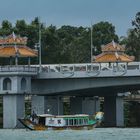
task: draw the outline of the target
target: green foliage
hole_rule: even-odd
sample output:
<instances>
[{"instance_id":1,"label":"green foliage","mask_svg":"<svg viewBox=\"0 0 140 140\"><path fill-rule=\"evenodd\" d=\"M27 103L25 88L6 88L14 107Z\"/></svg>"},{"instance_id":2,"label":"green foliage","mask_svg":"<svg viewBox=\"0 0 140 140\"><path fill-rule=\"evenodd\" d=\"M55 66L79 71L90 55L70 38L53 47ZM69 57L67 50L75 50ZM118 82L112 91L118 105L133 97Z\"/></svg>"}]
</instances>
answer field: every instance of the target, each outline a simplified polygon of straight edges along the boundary
<instances>
[{"instance_id":1,"label":"green foliage","mask_svg":"<svg viewBox=\"0 0 140 140\"><path fill-rule=\"evenodd\" d=\"M138 61L140 60L140 42L139 44L140 40L140 12L138 12L135 17L136 18L132 21L132 25L134 28L128 30L128 33L126 38L125 36L122 40L123 43L126 44L126 49L128 54L131 55L135 56L135 60Z\"/></svg>"},{"instance_id":2,"label":"green foliage","mask_svg":"<svg viewBox=\"0 0 140 140\"><path fill-rule=\"evenodd\" d=\"M56 26L51 25L47 27L42 23L40 23L40 21L38 17L36 17L30 24L26 23L25 20L17 20L14 27L12 27L12 25L9 21L5 20L2 23L2 25L0 29L0 36L6 36L10 34L14 31L17 34L21 35L22 37L26 36L28 39L27 46L28 46L34 49L35 44L39 43L38 42L39 36L39 25L41 24L41 31L42 41L41 39L42 47L42 61L44 64L63 63L85 63L90 62L90 39L91 31L89 27L79 27L67 26L65 25L59 28L56 28ZM101 45L104 44L111 42L113 39L118 42L118 37L115 33L115 27L111 24L107 22L101 22L94 25L93 26L93 43L97 48L97 52L93 52L95 56L95 54L99 54L101 49ZM38 62L38 59L34 58L30 61L35 64L39 63ZM27 62L22 59L21 58L20 64L23 64ZM6 61L6 63L4 62L4 64L8 64Z\"/></svg>"},{"instance_id":3,"label":"green foliage","mask_svg":"<svg viewBox=\"0 0 140 140\"><path fill-rule=\"evenodd\" d=\"M115 33L115 27L111 24L107 22L102 22L98 23L94 25L93 26L93 46L96 47L97 51L94 53L97 54L101 53L101 45L104 45L109 43L113 40L116 42L118 42L118 37Z\"/></svg>"},{"instance_id":4,"label":"green foliage","mask_svg":"<svg viewBox=\"0 0 140 140\"><path fill-rule=\"evenodd\" d=\"M139 58L140 52L140 43L139 45L140 40L140 36L136 34L138 33L134 32L136 31L132 29L130 31L129 29L127 40L126 39L127 43L126 41L127 47L127 49L126 47L128 54L133 55L135 56L135 60L138 61L140 60L140 56Z\"/></svg>"},{"instance_id":5,"label":"green foliage","mask_svg":"<svg viewBox=\"0 0 140 140\"><path fill-rule=\"evenodd\" d=\"M20 34L20 36L27 36L27 25L25 21L23 20L17 20L17 21L15 25L14 31L16 34Z\"/></svg>"},{"instance_id":6,"label":"green foliage","mask_svg":"<svg viewBox=\"0 0 140 140\"><path fill-rule=\"evenodd\" d=\"M64 110L64 115L69 115L70 113L70 104L68 102L64 102L63 104Z\"/></svg>"},{"instance_id":7,"label":"green foliage","mask_svg":"<svg viewBox=\"0 0 140 140\"><path fill-rule=\"evenodd\" d=\"M1 25L3 26L0 28L0 35L2 36L6 36L10 34L11 34L11 33L13 29L12 25L8 20L4 20Z\"/></svg>"},{"instance_id":8,"label":"green foliage","mask_svg":"<svg viewBox=\"0 0 140 140\"><path fill-rule=\"evenodd\" d=\"M126 126L130 126L130 103L129 102L125 102L124 105L124 125Z\"/></svg>"}]
</instances>

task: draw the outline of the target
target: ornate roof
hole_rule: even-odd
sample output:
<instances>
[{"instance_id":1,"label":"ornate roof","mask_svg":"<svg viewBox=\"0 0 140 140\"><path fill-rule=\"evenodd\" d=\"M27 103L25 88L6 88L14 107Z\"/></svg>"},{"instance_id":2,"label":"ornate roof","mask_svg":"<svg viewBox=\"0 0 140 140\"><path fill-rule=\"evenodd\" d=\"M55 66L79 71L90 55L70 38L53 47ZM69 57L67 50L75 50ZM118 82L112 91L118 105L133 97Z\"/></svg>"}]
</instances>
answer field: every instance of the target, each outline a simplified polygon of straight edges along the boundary
<instances>
[{"instance_id":1,"label":"ornate roof","mask_svg":"<svg viewBox=\"0 0 140 140\"><path fill-rule=\"evenodd\" d=\"M102 53L102 54L95 57L95 62L132 62L134 59L134 57L126 55L127 54L121 53L123 54L108 53Z\"/></svg>"},{"instance_id":2,"label":"ornate roof","mask_svg":"<svg viewBox=\"0 0 140 140\"><path fill-rule=\"evenodd\" d=\"M113 41L112 42L104 46L103 44L102 48L102 52L110 52L110 51L114 52L115 51L120 52L124 52L125 51L125 47L118 44Z\"/></svg>"},{"instance_id":3,"label":"ornate roof","mask_svg":"<svg viewBox=\"0 0 140 140\"><path fill-rule=\"evenodd\" d=\"M135 59L134 58L133 56L129 56L124 53L125 49L125 47L118 44L113 41L112 42L102 47L102 53L96 56L95 55L95 60L93 61L98 62L131 62Z\"/></svg>"},{"instance_id":4,"label":"ornate roof","mask_svg":"<svg viewBox=\"0 0 140 140\"><path fill-rule=\"evenodd\" d=\"M0 45L4 45L3 44L7 45L11 44L22 45L26 45L27 43L27 37L23 37L17 36L14 34L14 31L12 34L6 37L1 37L0 40Z\"/></svg>"},{"instance_id":5,"label":"ornate roof","mask_svg":"<svg viewBox=\"0 0 140 140\"><path fill-rule=\"evenodd\" d=\"M1 37L0 40L0 57L16 57L14 56L23 57L35 57L39 56L36 54L38 53L37 51L30 48L26 46L27 42L27 37L23 37L17 36L14 34L14 31L12 34L6 37Z\"/></svg>"},{"instance_id":6,"label":"ornate roof","mask_svg":"<svg viewBox=\"0 0 140 140\"><path fill-rule=\"evenodd\" d=\"M13 46L6 46L8 47L3 46L5 47L0 47L0 57L16 57L14 56L23 57L37 57L37 51L31 49L25 46L19 46L21 47L18 46L17 48Z\"/></svg>"}]
</instances>

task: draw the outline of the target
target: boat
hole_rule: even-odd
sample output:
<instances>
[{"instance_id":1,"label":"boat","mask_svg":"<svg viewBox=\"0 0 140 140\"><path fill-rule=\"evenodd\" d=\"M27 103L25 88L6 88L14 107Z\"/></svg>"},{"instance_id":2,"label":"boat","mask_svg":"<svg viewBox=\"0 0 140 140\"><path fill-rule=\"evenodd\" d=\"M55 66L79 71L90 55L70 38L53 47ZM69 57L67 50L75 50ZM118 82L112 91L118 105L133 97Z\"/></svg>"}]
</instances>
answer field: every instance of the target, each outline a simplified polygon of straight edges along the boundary
<instances>
[{"instance_id":1,"label":"boat","mask_svg":"<svg viewBox=\"0 0 140 140\"><path fill-rule=\"evenodd\" d=\"M32 115L32 117L22 118L24 119L18 119L25 127L31 130L68 130L66 129L75 130L80 130L84 129L85 130L89 130L100 125L103 119L103 112L97 112L96 114L91 116L87 114L83 114L67 115L56 115L46 114L36 115Z\"/></svg>"}]
</instances>

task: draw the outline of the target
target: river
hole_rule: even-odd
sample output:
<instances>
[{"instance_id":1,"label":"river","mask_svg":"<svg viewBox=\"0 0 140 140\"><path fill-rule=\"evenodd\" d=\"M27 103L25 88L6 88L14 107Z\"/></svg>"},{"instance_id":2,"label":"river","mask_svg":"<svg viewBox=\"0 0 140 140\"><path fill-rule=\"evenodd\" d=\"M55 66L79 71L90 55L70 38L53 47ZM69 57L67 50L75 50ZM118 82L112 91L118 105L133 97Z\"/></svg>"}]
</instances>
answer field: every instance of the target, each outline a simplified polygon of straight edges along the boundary
<instances>
[{"instance_id":1,"label":"river","mask_svg":"<svg viewBox=\"0 0 140 140\"><path fill-rule=\"evenodd\" d=\"M0 140L140 140L140 128L96 128L92 130L73 130L55 131L51 130L47 131L32 131L24 129L0 129Z\"/></svg>"}]
</instances>

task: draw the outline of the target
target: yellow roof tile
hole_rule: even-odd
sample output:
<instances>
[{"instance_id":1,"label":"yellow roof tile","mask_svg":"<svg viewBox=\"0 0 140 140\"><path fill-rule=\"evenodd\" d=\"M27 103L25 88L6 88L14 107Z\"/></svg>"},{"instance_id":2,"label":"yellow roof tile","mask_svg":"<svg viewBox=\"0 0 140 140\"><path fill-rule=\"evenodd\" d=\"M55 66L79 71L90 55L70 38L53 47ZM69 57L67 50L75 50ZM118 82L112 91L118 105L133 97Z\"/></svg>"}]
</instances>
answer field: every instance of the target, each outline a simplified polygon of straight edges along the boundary
<instances>
[{"instance_id":1,"label":"yellow roof tile","mask_svg":"<svg viewBox=\"0 0 140 140\"><path fill-rule=\"evenodd\" d=\"M17 54L18 52L18 57L37 57L37 52L25 46L16 47L12 46L8 46L4 47L6 46L2 47L1 45L0 50L0 57L15 57Z\"/></svg>"},{"instance_id":2,"label":"yellow roof tile","mask_svg":"<svg viewBox=\"0 0 140 140\"><path fill-rule=\"evenodd\" d=\"M103 53L99 56L96 56L95 58L95 62L132 62L133 60L131 57L125 54L118 54L117 57L115 53L106 54L108 53Z\"/></svg>"}]
</instances>

